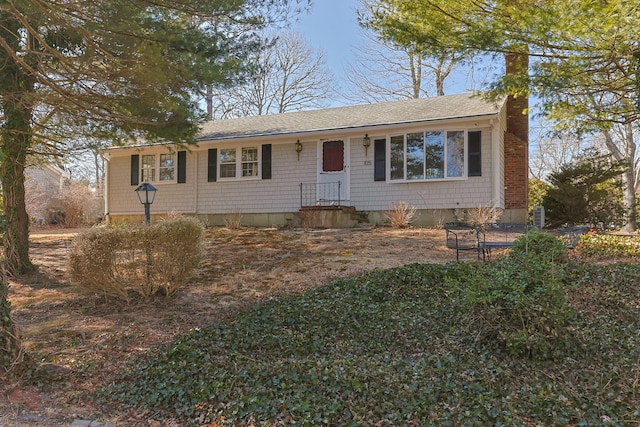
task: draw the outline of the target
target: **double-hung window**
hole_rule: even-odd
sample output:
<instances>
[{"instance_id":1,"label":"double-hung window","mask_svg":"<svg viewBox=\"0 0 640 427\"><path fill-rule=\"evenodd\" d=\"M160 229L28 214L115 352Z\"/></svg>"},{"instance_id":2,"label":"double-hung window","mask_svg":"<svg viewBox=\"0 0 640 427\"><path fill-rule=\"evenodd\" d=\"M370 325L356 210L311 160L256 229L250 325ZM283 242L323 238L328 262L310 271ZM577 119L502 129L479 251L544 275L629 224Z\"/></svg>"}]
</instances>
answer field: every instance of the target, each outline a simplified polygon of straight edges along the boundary
<instances>
[{"instance_id":1,"label":"double-hung window","mask_svg":"<svg viewBox=\"0 0 640 427\"><path fill-rule=\"evenodd\" d=\"M258 177L258 147L253 147L251 148L242 148L242 177Z\"/></svg>"},{"instance_id":2,"label":"double-hung window","mask_svg":"<svg viewBox=\"0 0 640 427\"><path fill-rule=\"evenodd\" d=\"M232 178L236 177L236 149L220 149L220 178Z\"/></svg>"},{"instance_id":3,"label":"double-hung window","mask_svg":"<svg viewBox=\"0 0 640 427\"><path fill-rule=\"evenodd\" d=\"M159 181L171 181L175 180L175 159L174 153L170 153L166 154L159 154Z\"/></svg>"},{"instance_id":4,"label":"double-hung window","mask_svg":"<svg viewBox=\"0 0 640 427\"><path fill-rule=\"evenodd\" d=\"M389 148L389 166L390 180L407 181L435 180L439 179L460 178L465 177L465 144L466 132L462 130L432 130L428 131L418 132L390 136Z\"/></svg>"},{"instance_id":5,"label":"double-hung window","mask_svg":"<svg viewBox=\"0 0 640 427\"><path fill-rule=\"evenodd\" d=\"M175 152L170 152L154 154L131 154L131 185L139 185L140 182L157 183L176 183L181 184L187 182L187 151L179 151Z\"/></svg>"},{"instance_id":6,"label":"double-hung window","mask_svg":"<svg viewBox=\"0 0 640 427\"><path fill-rule=\"evenodd\" d=\"M234 148L220 149L219 159L220 173L220 178L243 178L258 177L259 162L258 147L243 147L239 148Z\"/></svg>"},{"instance_id":7,"label":"double-hung window","mask_svg":"<svg viewBox=\"0 0 640 427\"><path fill-rule=\"evenodd\" d=\"M156 155L142 155L141 168L141 178L142 182L155 182L156 178L155 179L156 163Z\"/></svg>"},{"instance_id":8,"label":"double-hung window","mask_svg":"<svg viewBox=\"0 0 640 427\"><path fill-rule=\"evenodd\" d=\"M176 172L175 163L175 153L141 155L141 176L142 182L163 182L175 181Z\"/></svg>"}]
</instances>

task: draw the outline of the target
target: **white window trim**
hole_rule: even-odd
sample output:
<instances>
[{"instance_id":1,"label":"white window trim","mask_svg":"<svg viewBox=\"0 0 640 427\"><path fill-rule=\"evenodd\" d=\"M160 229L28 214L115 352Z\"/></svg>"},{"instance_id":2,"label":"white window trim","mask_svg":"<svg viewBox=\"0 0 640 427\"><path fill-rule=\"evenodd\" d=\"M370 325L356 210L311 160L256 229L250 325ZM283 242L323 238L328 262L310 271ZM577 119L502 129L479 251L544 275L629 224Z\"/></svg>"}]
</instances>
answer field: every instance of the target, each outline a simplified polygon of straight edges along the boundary
<instances>
[{"instance_id":1,"label":"white window trim","mask_svg":"<svg viewBox=\"0 0 640 427\"><path fill-rule=\"evenodd\" d=\"M217 180L223 182L262 180L262 144L252 145L254 144L244 145L218 147L217 160L216 158L217 166ZM257 176L242 176L242 149L251 149L253 148L257 150ZM221 160L222 150L236 150L235 166L236 176L234 177L222 177L221 174L222 165Z\"/></svg>"},{"instance_id":2,"label":"white window trim","mask_svg":"<svg viewBox=\"0 0 640 427\"><path fill-rule=\"evenodd\" d=\"M156 185L171 184L177 183L177 175L178 171L177 160L177 152L173 151L174 152L146 152L140 153L140 159L139 170L140 182L147 182L152 183ZM160 159L161 155L165 155L169 154L173 155L173 171L173 179L169 180L160 180ZM143 160L144 156L154 156L154 180L144 180L143 165Z\"/></svg>"},{"instance_id":3,"label":"white window trim","mask_svg":"<svg viewBox=\"0 0 640 427\"><path fill-rule=\"evenodd\" d=\"M389 134L386 137L387 141L386 146L386 183L421 183L440 182L463 181L468 180L468 132L473 129L458 127L451 127L449 128L426 128L406 130L401 132ZM440 132L444 132L444 175L442 178L420 179L406 179L407 169L407 151L406 147L408 134L432 132ZM456 177L447 177L447 136L448 132L455 132L458 131L464 131L464 147L463 170L462 176ZM403 162L404 166L403 170L405 178L401 179L391 179L391 138L395 136L403 136L404 143Z\"/></svg>"}]
</instances>

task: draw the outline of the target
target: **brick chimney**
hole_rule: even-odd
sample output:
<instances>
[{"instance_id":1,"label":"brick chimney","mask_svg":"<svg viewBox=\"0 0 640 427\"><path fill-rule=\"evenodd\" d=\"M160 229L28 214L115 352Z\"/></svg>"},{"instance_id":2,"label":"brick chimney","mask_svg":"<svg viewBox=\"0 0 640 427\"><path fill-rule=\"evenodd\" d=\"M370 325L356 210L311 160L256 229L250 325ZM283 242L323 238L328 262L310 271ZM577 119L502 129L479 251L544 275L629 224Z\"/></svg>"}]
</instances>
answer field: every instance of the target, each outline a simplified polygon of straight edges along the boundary
<instances>
[{"instance_id":1,"label":"brick chimney","mask_svg":"<svg viewBox=\"0 0 640 427\"><path fill-rule=\"evenodd\" d=\"M528 148L529 136L528 97L519 97L509 96L506 103L507 129L505 136L504 147L505 175L504 179L505 187L505 209L510 210L511 221L518 222L526 222L528 213ZM528 68L528 55L511 53L506 55L506 74L518 73Z\"/></svg>"}]
</instances>

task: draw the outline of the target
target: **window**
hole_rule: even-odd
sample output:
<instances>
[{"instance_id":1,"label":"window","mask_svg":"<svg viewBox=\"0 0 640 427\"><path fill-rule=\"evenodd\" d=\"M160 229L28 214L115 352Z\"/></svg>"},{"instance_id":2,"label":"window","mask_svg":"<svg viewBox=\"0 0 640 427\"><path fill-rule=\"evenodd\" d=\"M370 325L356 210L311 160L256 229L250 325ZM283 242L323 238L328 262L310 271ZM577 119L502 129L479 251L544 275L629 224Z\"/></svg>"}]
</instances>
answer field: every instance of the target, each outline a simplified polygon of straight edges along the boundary
<instances>
[{"instance_id":1,"label":"window","mask_svg":"<svg viewBox=\"0 0 640 427\"><path fill-rule=\"evenodd\" d=\"M437 130L396 135L390 137L389 159L390 175L391 180L415 181L451 178L461 178L465 176L465 167L469 168L468 176L478 176L480 164L480 132L468 132L468 160L465 159L467 133L463 130Z\"/></svg>"},{"instance_id":2,"label":"window","mask_svg":"<svg viewBox=\"0 0 640 427\"><path fill-rule=\"evenodd\" d=\"M437 131L435 132L426 132L425 156L426 162L425 178L421 177L421 179L439 179L444 177L444 131Z\"/></svg>"},{"instance_id":3,"label":"window","mask_svg":"<svg viewBox=\"0 0 640 427\"><path fill-rule=\"evenodd\" d=\"M236 177L236 149L220 149L220 178L232 178Z\"/></svg>"},{"instance_id":4,"label":"window","mask_svg":"<svg viewBox=\"0 0 640 427\"><path fill-rule=\"evenodd\" d=\"M258 147L243 147L241 148L220 149L219 162L220 178L253 177L258 177L259 169L259 162Z\"/></svg>"},{"instance_id":5,"label":"window","mask_svg":"<svg viewBox=\"0 0 640 427\"><path fill-rule=\"evenodd\" d=\"M327 141L323 143L323 172L334 172L343 171L344 167L344 141Z\"/></svg>"},{"instance_id":6,"label":"window","mask_svg":"<svg viewBox=\"0 0 640 427\"><path fill-rule=\"evenodd\" d=\"M407 173L406 180L424 179L425 157L424 133L414 133L406 135L406 157Z\"/></svg>"},{"instance_id":7,"label":"window","mask_svg":"<svg viewBox=\"0 0 640 427\"><path fill-rule=\"evenodd\" d=\"M242 177L258 177L258 151L257 147L255 148L242 148Z\"/></svg>"},{"instance_id":8,"label":"window","mask_svg":"<svg viewBox=\"0 0 640 427\"><path fill-rule=\"evenodd\" d=\"M156 182L187 183L187 151L178 151L178 152L158 154L146 154L142 155L136 154L131 156L131 185L137 185L141 182Z\"/></svg>"},{"instance_id":9,"label":"window","mask_svg":"<svg viewBox=\"0 0 640 427\"><path fill-rule=\"evenodd\" d=\"M142 182L155 182L155 155L142 155L142 161L141 176Z\"/></svg>"},{"instance_id":10,"label":"window","mask_svg":"<svg viewBox=\"0 0 640 427\"><path fill-rule=\"evenodd\" d=\"M391 180L400 180L404 179L404 136L392 136L390 139L390 176Z\"/></svg>"},{"instance_id":11,"label":"window","mask_svg":"<svg viewBox=\"0 0 640 427\"><path fill-rule=\"evenodd\" d=\"M160 161L159 168L159 181L173 181L175 177L174 155L172 154L161 154L159 161Z\"/></svg>"},{"instance_id":12,"label":"window","mask_svg":"<svg viewBox=\"0 0 640 427\"><path fill-rule=\"evenodd\" d=\"M175 180L175 153L166 153L168 154L152 155L142 155L141 168L141 172L142 182L171 181ZM156 176L156 169L158 173Z\"/></svg>"},{"instance_id":13,"label":"window","mask_svg":"<svg viewBox=\"0 0 640 427\"><path fill-rule=\"evenodd\" d=\"M464 172L464 131L451 131L447 133L447 177L462 177Z\"/></svg>"}]
</instances>

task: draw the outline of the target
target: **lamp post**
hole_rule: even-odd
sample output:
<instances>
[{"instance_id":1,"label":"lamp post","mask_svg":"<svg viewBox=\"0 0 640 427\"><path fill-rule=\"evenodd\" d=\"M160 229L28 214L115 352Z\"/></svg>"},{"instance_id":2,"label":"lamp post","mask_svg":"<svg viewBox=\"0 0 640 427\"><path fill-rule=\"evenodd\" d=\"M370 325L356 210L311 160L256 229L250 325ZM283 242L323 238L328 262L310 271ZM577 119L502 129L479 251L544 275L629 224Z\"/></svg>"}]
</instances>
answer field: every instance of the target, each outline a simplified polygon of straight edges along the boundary
<instances>
[{"instance_id":1,"label":"lamp post","mask_svg":"<svg viewBox=\"0 0 640 427\"><path fill-rule=\"evenodd\" d=\"M157 190L155 187L148 183L143 183L135 189L136 192L140 201L144 205L145 213L145 222L148 226L151 222L150 215L150 205L153 203Z\"/></svg>"}]
</instances>

